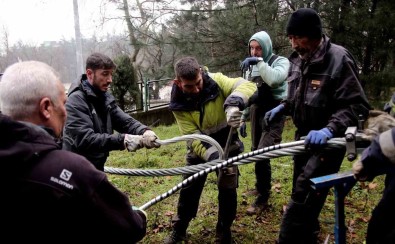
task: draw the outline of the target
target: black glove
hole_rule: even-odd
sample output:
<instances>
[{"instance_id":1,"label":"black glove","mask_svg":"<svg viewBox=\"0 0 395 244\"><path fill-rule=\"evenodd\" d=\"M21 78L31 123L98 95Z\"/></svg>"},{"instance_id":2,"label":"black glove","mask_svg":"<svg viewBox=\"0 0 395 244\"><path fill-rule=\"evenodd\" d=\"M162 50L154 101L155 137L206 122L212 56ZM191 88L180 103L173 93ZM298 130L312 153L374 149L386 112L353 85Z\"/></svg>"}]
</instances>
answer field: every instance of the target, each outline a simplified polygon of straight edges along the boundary
<instances>
[{"instance_id":1,"label":"black glove","mask_svg":"<svg viewBox=\"0 0 395 244\"><path fill-rule=\"evenodd\" d=\"M246 127L246 122L244 121L242 121L239 129L240 135L244 138L248 137L247 136Z\"/></svg>"},{"instance_id":2,"label":"black glove","mask_svg":"<svg viewBox=\"0 0 395 244\"><path fill-rule=\"evenodd\" d=\"M242 72L243 72L247 71L250 65L255 65L259 62L262 61L262 58L254 57L250 57L248 58L247 58L241 63L240 68Z\"/></svg>"}]
</instances>

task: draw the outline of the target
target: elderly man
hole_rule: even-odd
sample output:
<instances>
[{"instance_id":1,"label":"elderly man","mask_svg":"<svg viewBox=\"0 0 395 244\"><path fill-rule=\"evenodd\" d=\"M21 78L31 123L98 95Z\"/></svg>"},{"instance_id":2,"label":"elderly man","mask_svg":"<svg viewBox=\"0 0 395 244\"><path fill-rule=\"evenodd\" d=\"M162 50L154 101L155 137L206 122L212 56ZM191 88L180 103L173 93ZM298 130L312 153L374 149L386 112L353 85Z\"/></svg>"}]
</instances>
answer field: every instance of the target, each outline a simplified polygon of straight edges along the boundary
<instances>
[{"instance_id":1,"label":"elderly man","mask_svg":"<svg viewBox=\"0 0 395 244\"><path fill-rule=\"evenodd\" d=\"M310 179L316 177L335 173L339 170L345 154L345 148L325 150L320 150L327 145L327 141L334 137L343 137L348 126L358 126L358 116L362 115L366 119L370 106L359 81L357 66L353 57L344 47L332 43L327 36L322 33L321 19L315 10L307 8L300 8L290 16L287 26L287 35L294 50L289 59L291 64L288 77L288 96L280 105L265 114L265 118L270 124L277 116L285 114L290 115L296 127L295 140L300 140L302 136L306 136L305 141L306 150L304 154L294 156L294 169L292 195L282 220L279 237L279 243L306 244L318 242L319 224L318 217L326 199L329 188L313 190L310 185Z\"/></svg>"},{"instance_id":2,"label":"elderly man","mask_svg":"<svg viewBox=\"0 0 395 244\"><path fill-rule=\"evenodd\" d=\"M0 135L0 159L3 171L7 173L0 178L3 198L0 202L2 231L2 239L15 243L134 243L142 239L146 232L146 217L144 212L140 210L132 210L128 197L117 189L108 181L106 174L94 168L92 164L82 156L62 150L59 141L66 118L66 111L65 107L66 97L64 87L60 80L59 76L51 67L44 63L36 61L27 61L14 64L7 68L0 83Z\"/></svg>"}]
</instances>

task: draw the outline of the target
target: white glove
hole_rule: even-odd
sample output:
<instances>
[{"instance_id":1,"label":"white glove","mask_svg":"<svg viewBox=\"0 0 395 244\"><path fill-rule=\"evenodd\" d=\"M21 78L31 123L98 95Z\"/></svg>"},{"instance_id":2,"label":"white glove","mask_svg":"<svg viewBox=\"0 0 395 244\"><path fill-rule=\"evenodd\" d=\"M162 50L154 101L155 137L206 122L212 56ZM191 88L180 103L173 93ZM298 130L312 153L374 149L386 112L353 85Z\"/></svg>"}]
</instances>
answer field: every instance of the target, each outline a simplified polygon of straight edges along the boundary
<instances>
[{"instance_id":1,"label":"white glove","mask_svg":"<svg viewBox=\"0 0 395 244\"><path fill-rule=\"evenodd\" d=\"M227 120L227 124L232 127L235 128L239 128L240 126L242 113L239 109L238 107L234 106L228 106L225 111Z\"/></svg>"},{"instance_id":2,"label":"white glove","mask_svg":"<svg viewBox=\"0 0 395 244\"><path fill-rule=\"evenodd\" d=\"M159 139L157 135L151 130L146 130L143 135L142 140L142 145L148 149L156 147L155 148L161 147L160 146L160 145L157 141L156 143L156 139Z\"/></svg>"},{"instance_id":3,"label":"white glove","mask_svg":"<svg viewBox=\"0 0 395 244\"><path fill-rule=\"evenodd\" d=\"M124 143L125 147L129 152L133 152L142 147L142 143L143 137L139 135L135 135L125 134Z\"/></svg>"}]
</instances>

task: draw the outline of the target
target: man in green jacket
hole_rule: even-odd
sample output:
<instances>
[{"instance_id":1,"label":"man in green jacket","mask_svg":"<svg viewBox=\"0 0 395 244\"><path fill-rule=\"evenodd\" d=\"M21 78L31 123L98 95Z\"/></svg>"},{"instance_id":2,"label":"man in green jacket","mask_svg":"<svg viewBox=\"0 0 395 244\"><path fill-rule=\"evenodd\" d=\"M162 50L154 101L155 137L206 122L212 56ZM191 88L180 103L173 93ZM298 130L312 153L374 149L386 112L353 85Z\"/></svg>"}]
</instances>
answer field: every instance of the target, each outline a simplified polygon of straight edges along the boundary
<instances>
[{"instance_id":1,"label":"man in green jacket","mask_svg":"<svg viewBox=\"0 0 395 244\"><path fill-rule=\"evenodd\" d=\"M241 64L241 68L247 79L252 81L257 85L257 90L254 95L250 98L249 107L243 111L242 120L242 124L240 128L240 135L246 136L245 131L246 127L245 120L250 115L251 129L252 151L281 143L285 119L285 116L281 116L275 121L269 125L264 124L263 118L266 112L277 106L287 95L287 77L290 64L288 58L273 54L272 44L270 36L263 30L254 34L250 39L248 44L250 57L246 58ZM247 214L251 215L261 212L269 206L268 201L271 189L271 167L269 158L255 162L255 169L256 181L255 185L257 194L257 198L247 210Z\"/></svg>"},{"instance_id":2,"label":"man in green jacket","mask_svg":"<svg viewBox=\"0 0 395 244\"><path fill-rule=\"evenodd\" d=\"M175 65L175 71L176 77L172 88L170 108L174 115L182 135L195 134L205 134L216 140L221 146L225 147L229 133L233 131L231 142L229 146L229 157L236 156L245 150L243 144L239 139L236 128L240 126L241 112L245 107L249 98L256 90L256 85L241 78L230 78L220 73L210 73L205 71L194 57L183 57ZM216 228L216 243L232 243L231 227L236 215L237 204L238 168L234 166L226 169L222 169L217 172L218 178L218 195L219 205L218 220ZM164 241L168 244L179 242L186 239L186 230L190 222L196 215L201 194L207 176L202 176L187 186L181 189L178 204L177 214L173 219L173 233ZM194 165L214 160L219 158L219 153L214 146L195 140L187 144L187 165Z\"/></svg>"}]
</instances>

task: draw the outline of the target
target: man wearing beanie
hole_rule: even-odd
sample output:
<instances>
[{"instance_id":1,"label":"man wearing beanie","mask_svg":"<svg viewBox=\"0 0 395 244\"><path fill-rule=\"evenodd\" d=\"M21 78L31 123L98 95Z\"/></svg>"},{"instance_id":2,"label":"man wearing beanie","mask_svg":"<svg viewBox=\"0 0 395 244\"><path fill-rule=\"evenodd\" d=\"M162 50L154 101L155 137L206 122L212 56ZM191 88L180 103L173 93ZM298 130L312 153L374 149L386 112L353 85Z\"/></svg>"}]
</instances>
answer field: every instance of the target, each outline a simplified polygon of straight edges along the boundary
<instances>
[{"instance_id":1,"label":"man wearing beanie","mask_svg":"<svg viewBox=\"0 0 395 244\"><path fill-rule=\"evenodd\" d=\"M292 47L294 51L289 58L291 64L288 76L288 96L282 103L265 114L265 118L269 124L281 115L290 115L296 127L295 140L300 140L303 136L306 149L304 154L293 156L294 168L292 194L282 221L279 236L278 243L306 244L318 243L319 223L318 218L327 196L329 189L311 189L310 179L338 172L345 155L345 148L327 149L321 150L327 145L327 141L334 137L343 137L348 126L357 126L359 114L367 118L370 107L359 80L357 66L351 54L344 47L331 43L329 38L322 33L321 19L313 9L303 8L296 11L290 16L286 30Z\"/></svg>"}]
</instances>

